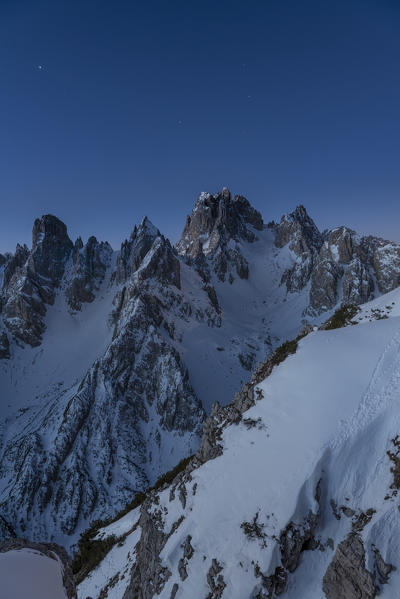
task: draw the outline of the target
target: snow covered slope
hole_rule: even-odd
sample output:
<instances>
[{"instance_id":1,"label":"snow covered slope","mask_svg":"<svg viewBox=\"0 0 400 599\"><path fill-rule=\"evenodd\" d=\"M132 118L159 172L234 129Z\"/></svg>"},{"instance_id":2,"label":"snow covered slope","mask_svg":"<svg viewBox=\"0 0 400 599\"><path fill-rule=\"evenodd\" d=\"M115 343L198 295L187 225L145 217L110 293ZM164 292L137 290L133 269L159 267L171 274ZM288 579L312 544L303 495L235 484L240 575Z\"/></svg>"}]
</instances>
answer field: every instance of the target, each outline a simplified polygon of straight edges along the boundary
<instances>
[{"instance_id":1,"label":"snow covered slope","mask_svg":"<svg viewBox=\"0 0 400 599\"><path fill-rule=\"evenodd\" d=\"M113 533L123 538L81 584L78 597L97 599L112 576L118 591L109 590L108 598L219 598L274 597L320 599L353 599L380 596L387 599L396 599L400 585L400 524L398 494L400 478L400 293L396 290L364 306L353 320L362 319L360 324L333 330L314 330L297 342L275 352L229 407L214 409L206 424L201 450L172 484L151 493L140 507L98 533L103 539ZM367 315L383 306L390 306L387 318L370 319ZM131 537L122 533L132 529Z\"/></svg>"}]
</instances>

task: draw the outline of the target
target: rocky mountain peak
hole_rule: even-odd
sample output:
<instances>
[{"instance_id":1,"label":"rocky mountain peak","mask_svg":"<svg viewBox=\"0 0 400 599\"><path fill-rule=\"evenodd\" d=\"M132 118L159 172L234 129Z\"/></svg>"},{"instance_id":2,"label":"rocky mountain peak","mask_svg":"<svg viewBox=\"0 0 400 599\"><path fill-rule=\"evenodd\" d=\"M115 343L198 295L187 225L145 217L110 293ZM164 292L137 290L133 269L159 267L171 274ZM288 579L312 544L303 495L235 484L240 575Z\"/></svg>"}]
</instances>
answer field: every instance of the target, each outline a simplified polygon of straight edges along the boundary
<instances>
[{"instance_id":1,"label":"rocky mountain peak","mask_svg":"<svg viewBox=\"0 0 400 599\"><path fill-rule=\"evenodd\" d=\"M108 242L99 242L94 236L90 236L85 246L80 236L76 241L72 253L72 268L69 274L66 295L70 307L74 310L81 310L82 303L93 301L103 279L107 268L110 263L112 253L112 249Z\"/></svg>"},{"instance_id":2,"label":"rocky mountain peak","mask_svg":"<svg viewBox=\"0 0 400 599\"><path fill-rule=\"evenodd\" d=\"M199 195L191 215L187 217L185 227L181 238L177 245L178 253L195 258L201 253L208 255L213 254L220 247L225 246L230 239L252 241L256 240L256 235L252 229L263 230L263 221L259 212L253 208L246 198L237 194L232 200L230 190L225 187L214 195L204 192Z\"/></svg>"},{"instance_id":3,"label":"rocky mountain peak","mask_svg":"<svg viewBox=\"0 0 400 599\"><path fill-rule=\"evenodd\" d=\"M58 286L64 272L65 264L73 248L73 244L67 233L67 227L63 222L53 215L45 215L40 219L36 219L34 223L32 234L32 251L29 257L27 266L30 274L34 276L49 279L51 280L54 286Z\"/></svg>"},{"instance_id":4,"label":"rocky mountain peak","mask_svg":"<svg viewBox=\"0 0 400 599\"><path fill-rule=\"evenodd\" d=\"M253 242L257 239L256 230L260 231L265 227L260 213L254 209L244 196L236 195L232 198L229 188L224 187L221 191L213 195L204 191L199 195L191 215L187 217L185 227L180 240L176 246L178 253L193 262L204 280L209 282L212 270L221 282L227 278L231 284L237 275L243 279L248 278L248 265L240 247L240 242Z\"/></svg>"},{"instance_id":5,"label":"rocky mountain peak","mask_svg":"<svg viewBox=\"0 0 400 599\"><path fill-rule=\"evenodd\" d=\"M143 235L144 235L155 238L161 235L160 231L155 226L146 215L144 217L138 229L139 233L141 231Z\"/></svg>"},{"instance_id":6,"label":"rocky mountain peak","mask_svg":"<svg viewBox=\"0 0 400 599\"><path fill-rule=\"evenodd\" d=\"M34 249L38 243L45 241L51 242L49 241L65 244L72 246L72 243L68 236L66 225L59 219L51 214L47 214L35 220L34 223L32 233L32 245Z\"/></svg>"},{"instance_id":7,"label":"rocky mountain peak","mask_svg":"<svg viewBox=\"0 0 400 599\"><path fill-rule=\"evenodd\" d=\"M299 205L293 212L283 215L279 224L275 228L276 232L275 245L280 248L291 242L291 249L297 252L312 248L319 250L322 245L323 241L322 235L309 215L303 205Z\"/></svg>"},{"instance_id":8,"label":"rocky mountain peak","mask_svg":"<svg viewBox=\"0 0 400 599\"><path fill-rule=\"evenodd\" d=\"M293 265L284 272L281 282L286 284L288 292L300 291L308 282L312 272L316 258L323 243L323 237L303 205L299 205L293 212L283 215L280 222L277 224L272 223L272 227L275 231L275 247L282 248L287 245L289 248L298 258Z\"/></svg>"},{"instance_id":9,"label":"rocky mountain peak","mask_svg":"<svg viewBox=\"0 0 400 599\"><path fill-rule=\"evenodd\" d=\"M45 328L44 319L46 312L46 305L54 303L56 289L60 287L62 280L68 302L72 309L80 310L82 302L92 302L95 296L94 292L98 290L110 261L112 250L108 243L99 242L92 236L85 245L79 236L74 245L68 235L66 225L55 216L48 214L35 220L32 233L32 250L18 245L14 256L9 256L4 267L2 298L4 324L13 337L33 346L39 345Z\"/></svg>"},{"instance_id":10,"label":"rocky mountain peak","mask_svg":"<svg viewBox=\"0 0 400 599\"><path fill-rule=\"evenodd\" d=\"M161 245L165 246L166 241L160 232L145 215L139 227L135 226L131 234L130 238L122 243L120 252L118 256L115 276L117 283L125 282L131 274L138 270L147 254L155 244L156 240L160 240ZM171 253L172 250L168 241Z\"/></svg>"}]
</instances>

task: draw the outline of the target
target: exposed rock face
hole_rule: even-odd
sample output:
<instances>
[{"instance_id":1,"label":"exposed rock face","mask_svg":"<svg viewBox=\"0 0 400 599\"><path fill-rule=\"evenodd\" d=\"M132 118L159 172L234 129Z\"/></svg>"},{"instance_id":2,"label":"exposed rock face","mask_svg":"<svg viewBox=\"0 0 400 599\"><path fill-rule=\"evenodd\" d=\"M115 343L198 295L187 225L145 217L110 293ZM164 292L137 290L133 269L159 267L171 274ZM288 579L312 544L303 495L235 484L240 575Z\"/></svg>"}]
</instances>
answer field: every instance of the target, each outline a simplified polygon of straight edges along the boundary
<instances>
[{"instance_id":1,"label":"exposed rock face","mask_svg":"<svg viewBox=\"0 0 400 599\"><path fill-rule=\"evenodd\" d=\"M145 505L141 511L141 515L139 522L143 532L136 548L138 558L131 574L131 579L122 599L151 599L162 590L171 573L161 562L160 554L167 540L167 536L163 531L161 523L156 521L147 511Z\"/></svg>"},{"instance_id":2,"label":"exposed rock face","mask_svg":"<svg viewBox=\"0 0 400 599\"><path fill-rule=\"evenodd\" d=\"M43 412L39 412L30 418L29 426L22 434L8 441L3 449L0 467L0 479L6 480L9 472L16 473L1 504L1 512L7 520L14 523L19 535L28 529L34 538L50 538L53 530L47 524L50 518L57 521L58 530L65 535L73 535L80 524L115 513L130 501L136 492L143 490L184 455L197 450L204 411L190 384L187 371L177 351L159 331L164 319L163 310L182 305L182 295L179 289L179 263L169 242L157 234L152 244L123 288L116 294L113 338L104 355L95 362L79 385L56 395ZM144 239L143 226L136 231L137 239ZM99 249L97 242L91 241L88 247ZM176 458L171 455L173 445L176 450Z\"/></svg>"},{"instance_id":3,"label":"exposed rock face","mask_svg":"<svg viewBox=\"0 0 400 599\"><path fill-rule=\"evenodd\" d=\"M299 564L301 554L304 549L306 543L312 540L314 532L317 526L319 519L319 513L314 514L311 510L300 525L291 521L282 532L280 536L280 548L282 565L287 572L292 573L295 571Z\"/></svg>"},{"instance_id":4,"label":"exposed rock face","mask_svg":"<svg viewBox=\"0 0 400 599\"><path fill-rule=\"evenodd\" d=\"M207 271L205 257L209 259L211 267L222 282L231 274L232 267L238 277L248 279L248 263L232 242L243 240L250 242L256 241L256 230L262 231L264 225L260 213L251 206L247 199L242 196L236 195L232 200L230 192L226 187L221 192L214 195L203 193L199 196L191 216L188 216L181 239L177 245L177 249L180 254L193 260L206 279Z\"/></svg>"},{"instance_id":5,"label":"exposed rock face","mask_svg":"<svg viewBox=\"0 0 400 599\"><path fill-rule=\"evenodd\" d=\"M152 251L148 261L141 265L137 272L139 281L143 281L151 277L153 277L163 285L172 285L180 290L180 264L169 241L162 237L158 237L152 247Z\"/></svg>"},{"instance_id":6,"label":"exposed rock face","mask_svg":"<svg viewBox=\"0 0 400 599\"><path fill-rule=\"evenodd\" d=\"M55 287L59 284L64 272L66 260L71 252L73 245L67 234L67 227L58 219L51 215L45 215L40 219L36 219L33 227L32 236L32 251L29 257L27 266L29 274L34 275L40 278L49 279Z\"/></svg>"},{"instance_id":7,"label":"exposed rock face","mask_svg":"<svg viewBox=\"0 0 400 599\"><path fill-rule=\"evenodd\" d=\"M356 243L355 232L345 227L340 227L329 232L327 243L330 254L336 257L338 262L342 264L349 264L353 258Z\"/></svg>"},{"instance_id":8,"label":"exposed rock face","mask_svg":"<svg viewBox=\"0 0 400 599\"><path fill-rule=\"evenodd\" d=\"M112 252L111 246L106 242L99 243L96 238L92 236L84 247L81 237L75 243L72 254L72 272L69 277L69 283L66 292L69 304L73 310L80 310L83 302L92 302L95 297L94 291L98 291L100 285L104 278L106 270L110 263Z\"/></svg>"},{"instance_id":9,"label":"exposed rock face","mask_svg":"<svg viewBox=\"0 0 400 599\"><path fill-rule=\"evenodd\" d=\"M149 486L160 473L168 469L170 457L166 450L171 439L175 438L179 457L179 444L183 443L183 451L193 451L198 444L197 435L203 415L202 409L188 382L186 373L176 353L167 347L151 325L137 333L128 331L139 324L145 313L139 308L126 327L115 340L103 360L95 364L84 380L80 389L69 398L58 398L31 431L8 443L4 450L0 473L0 478L5 478L10 471L16 472L6 499L2 501L1 510L8 521L15 522L19 535L28 529L34 538L50 538L54 531L46 526L48 517L56 519L58 532L70 536L76 531L79 521L90 521L113 514L124 507L137 492ZM55 433L48 448L45 440L50 422Z\"/></svg>"},{"instance_id":10,"label":"exposed rock face","mask_svg":"<svg viewBox=\"0 0 400 599\"><path fill-rule=\"evenodd\" d=\"M80 310L83 302L92 302L104 277L111 258L112 250L108 243L98 242L95 237L90 237L85 247L79 237L74 246L68 236L66 225L52 215L46 215L34 222L32 234L32 248L30 252L26 246L17 246L15 256L8 255L3 258L3 276L0 305L3 313L3 322L13 337L34 347L40 345L45 328L44 319L48 306L54 303L56 289L63 283L67 300L72 310ZM7 357L7 353L0 349L0 357Z\"/></svg>"},{"instance_id":11,"label":"exposed rock face","mask_svg":"<svg viewBox=\"0 0 400 599\"><path fill-rule=\"evenodd\" d=\"M376 589L372 575L366 570L365 563L365 551L363 541L359 534L352 533L338 546L333 559L327 570L323 580L323 590L327 599L373 599L376 595Z\"/></svg>"},{"instance_id":12,"label":"exposed rock face","mask_svg":"<svg viewBox=\"0 0 400 599\"><path fill-rule=\"evenodd\" d=\"M310 302L310 307L317 312L329 310L333 308L338 303L338 283L343 274L343 269L329 258L325 258L323 255L316 261L311 277ZM352 284L349 280L346 284L350 287Z\"/></svg>"},{"instance_id":13,"label":"exposed rock face","mask_svg":"<svg viewBox=\"0 0 400 599\"><path fill-rule=\"evenodd\" d=\"M275 244L279 249L287 245L296 258L293 265L284 272L281 281L290 293L297 292L310 285L309 305L305 312L309 315L317 315L333 308L340 302L344 304L360 304L370 300L376 292L385 293L397 287L400 282L400 245L391 243L375 237L359 237L355 232L345 227L339 227L321 234L303 206L299 206L295 211L288 215L283 216L280 223L271 225L275 232Z\"/></svg>"},{"instance_id":14,"label":"exposed rock face","mask_svg":"<svg viewBox=\"0 0 400 599\"><path fill-rule=\"evenodd\" d=\"M14 539L6 541L0 542L0 553L4 553L12 550L31 549L51 559L58 559L62 562L63 576L63 584L67 599L77 599L77 594L71 566L71 560L64 548L54 543L35 543L22 539ZM16 575L23 575L26 573L16 573Z\"/></svg>"},{"instance_id":15,"label":"exposed rock face","mask_svg":"<svg viewBox=\"0 0 400 599\"><path fill-rule=\"evenodd\" d=\"M374 289L374 285L373 280L366 266L361 262L360 258L356 257L350 261L343 278L343 304L358 304L367 302L372 296Z\"/></svg>"},{"instance_id":16,"label":"exposed rock face","mask_svg":"<svg viewBox=\"0 0 400 599\"><path fill-rule=\"evenodd\" d=\"M117 259L117 265L115 275L116 283L124 283L140 266L144 258L151 248L156 238L162 234L154 226L146 216L142 222L139 228L135 226L129 240L127 240L121 245L121 249Z\"/></svg>"},{"instance_id":17,"label":"exposed rock face","mask_svg":"<svg viewBox=\"0 0 400 599\"><path fill-rule=\"evenodd\" d=\"M203 434L200 448L196 457L202 463L219 456L222 452L222 448L219 442L221 437L222 427L232 423L236 423L240 421L244 412L254 405L256 400L254 388L256 383L253 381L250 383L246 383L241 390L235 396L232 402L226 406L220 406L218 403L214 404L210 416L203 422Z\"/></svg>"},{"instance_id":18,"label":"exposed rock face","mask_svg":"<svg viewBox=\"0 0 400 599\"><path fill-rule=\"evenodd\" d=\"M233 239L245 239L252 242L255 238L255 234L247 226L251 225L258 230L262 230L263 226L262 217L243 196L235 196L232 200L229 189L225 188L221 192L214 195L203 193L199 196L191 216L187 217L186 225L180 241L177 245L178 251L195 258L201 250L207 255L215 250L227 236Z\"/></svg>"},{"instance_id":19,"label":"exposed rock face","mask_svg":"<svg viewBox=\"0 0 400 599\"><path fill-rule=\"evenodd\" d=\"M29 255L29 250L26 245L22 246L17 243L15 254L7 254L4 258L5 262L3 263L4 267L3 272L3 289L9 284L11 278L15 272L17 268L21 268L25 263Z\"/></svg>"},{"instance_id":20,"label":"exposed rock face","mask_svg":"<svg viewBox=\"0 0 400 599\"><path fill-rule=\"evenodd\" d=\"M355 232L345 227L341 227L325 234L325 240L319 252L311 278L310 303L309 312L319 313L325 310L331 309L338 303L340 296L343 304L361 304L372 298L374 290L373 271L371 263L368 257L371 252L364 238L359 238Z\"/></svg>"},{"instance_id":21,"label":"exposed rock face","mask_svg":"<svg viewBox=\"0 0 400 599\"><path fill-rule=\"evenodd\" d=\"M304 206L298 206L295 211L288 215L284 215L279 224L275 226L275 244L279 249L288 244L290 249L298 258L292 267L286 270L282 277L282 283L285 283L288 291L293 292L303 289L307 283L313 270L317 255L322 245L322 237L316 226L305 210Z\"/></svg>"},{"instance_id":22,"label":"exposed rock face","mask_svg":"<svg viewBox=\"0 0 400 599\"><path fill-rule=\"evenodd\" d=\"M395 566L389 563L386 563L382 557L382 556L378 548L374 548L375 566L375 581L381 586L388 583L390 575L392 571L396 570Z\"/></svg>"},{"instance_id":23,"label":"exposed rock face","mask_svg":"<svg viewBox=\"0 0 400 599\"><path fill-rule=\"evenodd\" d=\"M10 261L10 269L6 269L3 285L3 320L5 325L14 337L33 346L39 345L45 328L43 320L46 312L46 304L54 303L54 291L59 285L72 248L72 243L67 234L66 226L58 219L51 215L46 215L35 221L32 234L32 250L26 258L25 248L17 248L15 259Z\"/></svg>"},{"instance_id":24,"label":"exposed rock face","mask_svg":"<svg viewBox=\"0 0 400 599\"><path fill-rule=\"evenodd\" d=\"M210 588L210 593L208 594L206 599L221 599L226 585L224 581L222 572L223 568L216 558L212 558L212 563L208 572L207 577L207 581Z\"/></svg>"},{"instance_id":25,"label":"exposed rock face","mask_svg":"<svg viewBox=\"0 0 400 599\"><path fill-rule=\"evenodd\" d=\"M379 289L383 294L394 289L400 285L400 245L374 238L372 238L372 243L374 247L374 251L372 260L372 264L375 274Z\"/></svg>"},{"instance_id":26,"label":"exposed rock face","mask_svg":"<svg viewBox=\"0 0 400 599\"><path fill-rule=\"evenodd\" d=\"M281 248L290 242L290 247L295 253L299 255L304 252L307 253L312 249L319 250L322 245L322 236L312 219L308 215L304 206L300 205L292 213L282 216L280 223L275 228L276 233L275 242L276 246Z\"/></svg>"}]
</instances>

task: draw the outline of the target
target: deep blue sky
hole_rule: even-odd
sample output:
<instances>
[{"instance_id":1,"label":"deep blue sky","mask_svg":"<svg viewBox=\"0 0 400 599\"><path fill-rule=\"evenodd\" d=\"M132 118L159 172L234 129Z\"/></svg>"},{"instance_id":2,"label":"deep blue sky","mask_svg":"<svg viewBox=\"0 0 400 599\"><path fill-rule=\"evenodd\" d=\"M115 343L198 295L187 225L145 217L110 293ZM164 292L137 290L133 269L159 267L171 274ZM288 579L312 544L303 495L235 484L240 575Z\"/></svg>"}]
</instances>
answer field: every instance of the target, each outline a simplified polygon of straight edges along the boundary
<instances>
[{"instance_id":1,"label":"deep blue sky","mask_svg":"<svg viewBox=\"0 0 400 599\"><path fill-rule=\"evenodd\" d=\"M177 1L0 0L0 251L12 250L17 241L29 243L33 218L44 213L55 213L68 225L71 237L95 235L117 246L145 213L167 235L176 240L200 190L215 191L226 185L235 193L243 193L269 221L303 203L320 228L346 224L364 233L369 231L400 241L400 6L398 1L249 0Z\"/></svg>"}]
</instances>

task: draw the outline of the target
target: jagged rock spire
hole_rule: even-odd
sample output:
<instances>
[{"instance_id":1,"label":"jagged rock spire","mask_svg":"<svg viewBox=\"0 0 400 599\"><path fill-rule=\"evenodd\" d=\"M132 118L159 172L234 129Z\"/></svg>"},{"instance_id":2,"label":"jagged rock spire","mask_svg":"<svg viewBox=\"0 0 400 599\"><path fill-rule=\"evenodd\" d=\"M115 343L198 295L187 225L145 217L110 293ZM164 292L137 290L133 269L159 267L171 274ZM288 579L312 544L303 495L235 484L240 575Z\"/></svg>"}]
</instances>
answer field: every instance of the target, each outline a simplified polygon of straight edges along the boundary
<instances>
[{"instance_id":1,"label":"jagged rock spire","mask_svg":"<svg viewBox=\"0 0 400 599\"><path fill-rule=\"evenodd\" d=\"M302 251L313 248L319 250L322 245L323 241L322 235L309 215L303 205L299 205L292 213L283 215L279 224L275 226L276 237L275 238L275 246L282 247L291 241L291 247L295 245L299 246L297 249L293 247L294 251L300 250L300 246Z\"/></svg>"},{"instance_id":2,"label":"jagged rock spire","mask_svg":"<svg viewBox=\"0 0 400 599\"><path fill-rule=\"evenodd\" d=\"M53 215L45 215L40 219L36 219L34 223L32 234L32 251L28 260L27 268L30 275L37 276L51 280L53 286L57 287L64 272L65 264L73 248L73 244L67 233L67 227L63 222Z\"/></svg>"},{"instance_id":3,"label":"jagged rock spire","mask_svg":"<svg viewBox=\"0 0 400 599\"><path fill-rule=\"evenodd\" d=\"M149 251L157 237L161 237L160 231L156 228L146 215L138 227L135 225L129 239L124 241L121 245L120 252L118 256L115 276L117 283L125 282L130 275L138 269L144 257Z\"/></svg>"},{"instance_id":4,"label":"jagged rock spire","mask_svg":"<svg viewBox=\"0 0 400 599\"><path fill-rule=\"evenodd\" d=\"M111 258L112 249L108 242L99 242L94 236L90 236L85 246L80 237L76 240L72 255L73 268L73 272L66 290L66 296L70 307L74 310L80 310L83 302L93 302L95 295L95 291L99 289L100 285L104 278L106 270Z\"/></svg>"}]
</instances>

